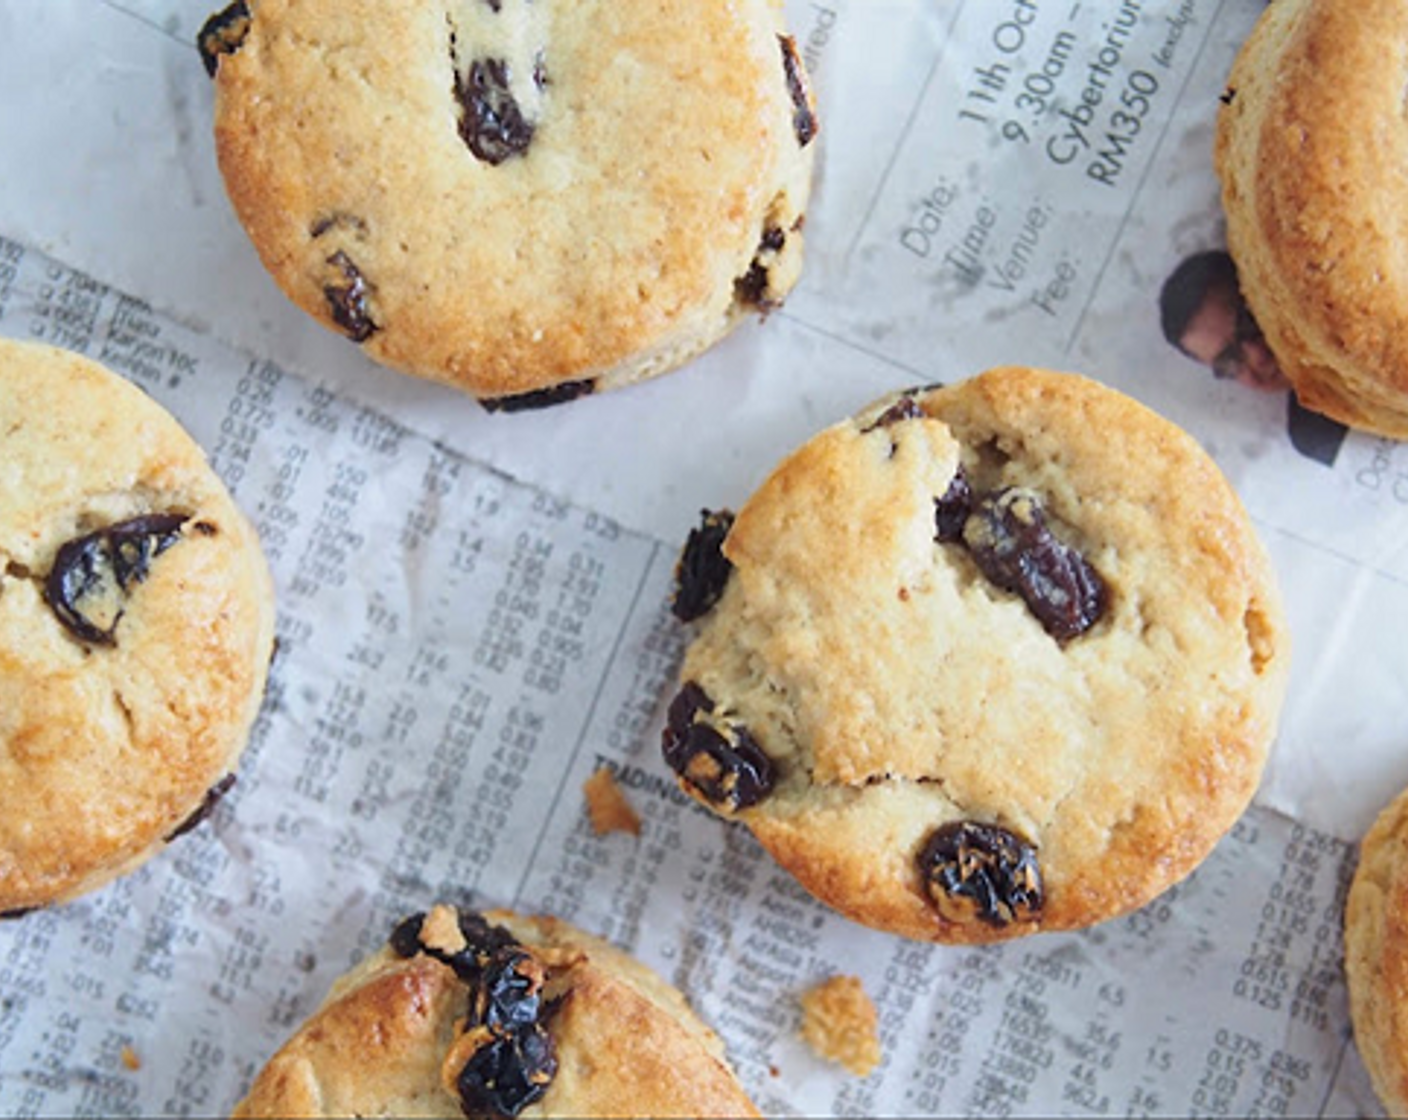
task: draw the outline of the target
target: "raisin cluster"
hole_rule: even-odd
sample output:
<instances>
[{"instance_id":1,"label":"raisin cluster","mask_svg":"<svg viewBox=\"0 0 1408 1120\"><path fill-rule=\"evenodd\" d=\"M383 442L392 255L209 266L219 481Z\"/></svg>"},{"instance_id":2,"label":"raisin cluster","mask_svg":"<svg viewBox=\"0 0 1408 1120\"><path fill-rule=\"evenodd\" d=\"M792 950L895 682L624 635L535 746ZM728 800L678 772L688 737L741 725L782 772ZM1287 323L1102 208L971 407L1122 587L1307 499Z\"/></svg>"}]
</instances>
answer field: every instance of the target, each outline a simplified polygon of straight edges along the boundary
<instances>
[{"instance_id":1,"label":"raisin cluster","mask_svg":"<svg viewBox=\"0 0 1408 1120\"><path fill-rule=\"evenodd\" d=\"M542 979L529 954L504 928L491 925L480 914L458 911L458 927L467 945L451 955L420 940L426 914L415 914L396 927L390 938L391 949L404 959L423 953L449 966L470 991L464 1033L478 1036L480 1040L455 1080L464 1114L514 1117L545 1094L558 1068L553 1039L545 1027L559 1005L542 999Z\"/></svg>"}]
</instances>

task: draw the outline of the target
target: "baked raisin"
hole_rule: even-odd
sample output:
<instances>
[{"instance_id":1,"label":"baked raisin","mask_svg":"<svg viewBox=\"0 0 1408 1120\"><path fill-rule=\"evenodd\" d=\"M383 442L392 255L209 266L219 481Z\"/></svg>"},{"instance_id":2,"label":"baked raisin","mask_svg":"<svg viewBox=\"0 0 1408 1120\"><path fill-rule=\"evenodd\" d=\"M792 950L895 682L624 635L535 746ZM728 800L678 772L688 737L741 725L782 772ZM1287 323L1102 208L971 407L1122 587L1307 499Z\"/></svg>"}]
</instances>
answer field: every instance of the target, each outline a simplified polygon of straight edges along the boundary
<instances>
[{"instance_id":1,"label":"baked raisin","mask_svg":"<svg viewBox=\"0 0 1408 1120\"><path fill-rule=\"evenodd\" d=\"M187 517L173 513L146 515L118 523L70 541L61 546L45 583L44 598L61 623L80 640L99 645L115 645L115 630L125 610L125 600L134 585L145 580L153 559L181 540L181 527Z\"/></svg>"},{"instance_id":2,"label":"baked raisin","mask_svg":"<svg viewBox=\"0 0 1408 1120\"><path fill-rule=\"evenodd\" d=\"M996 928L1038 917L1043 905L1043 888L1036 850L1024 838L999 826L963 820L943 825L930 836L919 855L918 868L926 892L942 916L955 923L968 923L975 918Z\"/></svg>"},{"instance_id":3,"label":"baked raisin","mask_svg":"<svg viewBox=\"0 0 1408 1120\"><path fill-rule=\"evenodd\" d=\"M734 281L734 298L737 303L756 308L765 315L781 306L782 302L780 298L768 295L770 280L769 264L785 245L786 233L779 227L768 227L762 234L753 260L747 272Z\"/></svg>"},{"instance_id":4,"label":"baked raisin","mask_svg":"<svg viewBox=\"0 0 1408 1120\"><path fill-rule=\"evenodd\" d=\"M233 774L227 774L208 790L201 804L180 824L164 838L168 843L193 830L210 816L218 802L224 797L235 784L237 777Z\"/></svg>"},{"instance_id":5,"label":"baked raisin","mask_svg":"<svg viewBox=\"0 0 1408 1120\"><path fill-rule=\"evenodd\" d=\"M564 382L547 388L520 394L479 400L480 406L490 413L537 410L591 395L595 387L594 380L587 379Z\"/></svg>"},{"instance_id":6,"label":"baked raisin","mask_svg":"<svg viewBox=\"0 0 1408 1120\"><path fill-rule=\"evenodd\" d=\"M246 0L237 0L226 8L210 16L202 26L197 35L196 44L200 57L209 77L214 78L218 68L220 55L235 53L243 43L250 26L251 16Z\"/></svg>"},{"instance_id":7,"label":"baked raisin","mask_svg":"<svg viewBox=\"0 0 1408 1120\"><path fill-rule=\"evenodd\" d=\"M37 906L23 907L14 908L0 912L0 921L18 920L38 910Z\"/></svg>"},{"instance_id":8,"label":"baked raisin","mask_svg":"<svg viewBox=\"0 0 1408 1120\"><path fill-rule=\"evenodd\" d=\"M690 681L685 683L670 705L667 714L667 727L677 735L684 735L694 720L695 713L701 711L708 713L714 710L714 702L696 682Z\"/></svg>"},{"instance_id":9,"label":"baked raisin","mask_svg":"<svg viewBox=\"0 0 1408 1120\"><path fill-rule=\"evenodd\" d=\"M425 912L421 912L410 916L401 921L394 929L389 939L389 945L398 956L404 959L413 957L425 949L420 941L420 935L426 916Z\"/></svg>"},{"instance_id":10,"label":"baked raisin","mask_svg":"<svg viewBox=\"0 0 1408 1120\"><path fill-rule=\"evenodd\" d=\"M371 318L367 305L368 288L361 271L344 251L338 250L326 259L340 274L341 283L325 284L323 290L333 319L353 341L360 343L372 335L379 327Z\"/></svg>"},{"instance_id":11,"label":"baked raisin","mask_svg":"<svg viewBox=\"0 0 1408 1120\"><path fill-rule=\"evenodd\" d=\"M779 301L767 297L769 278L767 267L762 262L755 259L745 273L734 281L734 298L736 302L766 312L773 310L780 305Z\"/></svg>"},{"instance_id":12,"label":"baked raisin","mask_svg":"<svg viewBox=\"0 0 1408 1120\"><path fill-rule=\"evenodd\" d=\"M456 72L454 93L462 108L459 129L460 136L478 159L496 167L513 156L524 156L532 142L535 126L525 118L511 91L509 66L504 59L482 58L473 60L466 75Z\"/></svg>"},{"instance_id":13,"label":"baked raisin","mask_svg":"<svg viewBox=\"0 0 1408 1120\"><path fill-rule=\"evenodd\" d=\"M997 586L1019 595L1049 634L1063 643L1086 632L1103 616L1109 596L1103 579L1077 550L1057 539L1048 528L1039 499L1029 490L1013 487L982 497L964 527L963 539L980 570Z\"/></svg>"},{"instance_id":14,"label":"baked raisin","mask_svg":"<svg viewBox=\"0 0 1408 1120\"><path fill-rule=\"evenodd\" d=\"M782 53L785 78L789 94L794 105L793 126L799 146L804 147L815 137L818 127L810 93L808 89L803 65L794 39L787 35L778 35Z\"/></svg>"},{"instance_id":15,"label":"baked raisin","mask_svg":"<svg viewBox=\"0 0 1408 1120\"><path fill-rule=\"evenodd\" d=\"M872 423L862 430L863 435L881 428L886 428L902 421L920 418L925 414L912 396L906 395L901 397L893 404L883 411Z\"/></svg>"},{"instance_id":16,"label":"baked raisin","mask_svg":"<svg viewBox=\"0 0 1408 1120\"><path fill-rule=\"evenodd\" d=\"M691 531L675 568L676 591L671 606L673 614L683 622L693 621L708 612L721 598L733 569L732 563L723 555L722 546L734 522L734 514L728 510L715 511L701 510L701 524Z\"/></svg>"},{"instance_id":17,"label":"baked raisin","mask_svg":"<svg viewBox=\"0 0 1408 1120\"><path fill-rule=\"evenodd\" d=\"M662 734L662 752L666 762L684 782L715 806L730 810L746 808L756 804L770 794L776 783L775 767L744 726L725 720L699 721L699 713L712 713L713 703L697 684L689 681L671 704L666 726Z\"/></svg>"},{"instance_id":18,"label":"baked raisin","mask_svg":"<svg viewBox=\"0 0 1408 1120\"><path fill-rule=\"evenodd\" d=\"M943 497L935 498L936 540L942 543L952 543L962 541L965 524L972 511L973 494L965 473L960 465Z\"/></svg>"},{"instance_id":19,"label":"baked raisin","mask_svg":"<svg viewBox=\"0 0 1408 1120\"><path fill-rule=\"evenodd\" d=\"M492 954L471 980L469 1024L473 1026L486 1026L497 1032L512 1031L536 1022L540 1015L541 977L525 966L532 960L525 951L506 946Z\"/></svg>"},{"instance_id":20,"label":"baked raisin","mask_svg":"<svg viewBox=\"0 0 1408 1120\"><path fill-rule=\"evenodd\" d=\"M457 1076L456 1083L463 1110L467 1116L493 1115L511 1117L540 1099L546 1092L557 1071L555 1048L551 1035L539 1024L533 1023L530 1027L500 1035L490 1033L485 1044L476 1049Z\"/></svg>"}]
</instances>

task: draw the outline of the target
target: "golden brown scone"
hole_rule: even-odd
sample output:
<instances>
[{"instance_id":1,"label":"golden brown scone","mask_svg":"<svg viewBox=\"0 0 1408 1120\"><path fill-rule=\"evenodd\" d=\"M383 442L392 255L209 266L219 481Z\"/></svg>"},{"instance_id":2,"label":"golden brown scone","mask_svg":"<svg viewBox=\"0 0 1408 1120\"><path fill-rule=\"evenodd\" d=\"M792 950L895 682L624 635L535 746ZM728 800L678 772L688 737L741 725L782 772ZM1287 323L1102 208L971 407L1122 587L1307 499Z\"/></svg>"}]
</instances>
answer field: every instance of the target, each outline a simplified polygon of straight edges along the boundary
<instances>
[{"instance_id":1,"label":"golden brown scone","mask_svg":"<svg viewBox=\"0 0 1408 1120\"><path fill-rule=\"evenodd\" d=\"M1228 240L1244 296L1301 403L1344 423L1394 438L1408 438L1408 257L1408 209L1401 204L1408 158L1408 127L1404 123L1402 45L1408 41L1408 0L1279 0L1269 5L1235 61L1218 121L1214 160L1222 183Z\"/></svg>"},{"instance_id":2,"label":"golden brown scone","mask_svg":"<svg viewBox=\"0 0 1408 1120\"><path fill-rule=\"evenodd\" d=\"M235 1117L436 1116L756 1116L756 1112L725 1062L722 1042L696 1018L679 992L625 953L558 920L491 910L484 915L440 905L399 925L387 946L336 983L325 1004L261 1071Z\"/></svg>"},{"instance_id":3,"label":"golden brown scone","mask_svg":"<svg viewBox=\"0 0 1408 1120\"><path fill-rule=\"evenodd\" d=\"M881 1062L882 1052L878 1029L878 1013L859 979L853 976L833 976L801 994L800 1001L803 1012L802 1037L820 1057L840 1064L856 1077L868 1077Z\"/></svg>"},{"instance_id":4,"label":"golden brown scone","mask_svg":"<svg viewBox=\"0 0 1408 1120\"><path fill-rule=\"evenodd\" d=\"M1356 1043L1376 1091L1388 1112L1394 1116L1408 1116L1408 793L1399 795L1380 815L1362 842L1359 863L1348 897L1345 918L1345 956L1351 1015Z\"/></svg>"},{"instance_id":5,"label":"golden brown scone","mask_svg":"<svg viewBox=\"0 0 1408 1120\"><path fill-rule=\"evenodd\" d=\"M0 340L0 808L0 911L15 911L64 901L132 868L158 851L227 785L262 697L273 640L272 586L258 540L193 441L170 415L139 389L83 357L37 345Z\"/></svg>"},{"instance_id":6,"label":"golden brown scone","mask_svg":"<svg viewBox=\"0 0 1408 1120\"><path fill-rule=\"evenodd\" d=\"M457 386L497 409L536 407L630 383L675 367L719 339L746 314L776 307L798 278L816 120L800 57L782 25L782 1L606 0L241 0L207 22L199 44L216 83L215 136L219 163L232 203L269 272L294 303L389 367Z\"/></svg>"},{"instance_id":7,"label":"golden brown scone","mask_svg":"<svg viewBox=\"0 0 1408 1120\"><path fill-rule=\"evenodd\" d=\"M728 517L707 518L681 557L675 613L700 620L663 733L664 754L688 793L741 822L817 897L856 921L915 938L974 943L1087 926L1135 908L1190 872L1244 809L1258 784L1283 698L1290 649L1274 574L1234 490L1188 434L1121 394L1078 376L1010 366L950 388L903 394L822 432L780 464L728 526Z\"/></svg>"}]
</instances>

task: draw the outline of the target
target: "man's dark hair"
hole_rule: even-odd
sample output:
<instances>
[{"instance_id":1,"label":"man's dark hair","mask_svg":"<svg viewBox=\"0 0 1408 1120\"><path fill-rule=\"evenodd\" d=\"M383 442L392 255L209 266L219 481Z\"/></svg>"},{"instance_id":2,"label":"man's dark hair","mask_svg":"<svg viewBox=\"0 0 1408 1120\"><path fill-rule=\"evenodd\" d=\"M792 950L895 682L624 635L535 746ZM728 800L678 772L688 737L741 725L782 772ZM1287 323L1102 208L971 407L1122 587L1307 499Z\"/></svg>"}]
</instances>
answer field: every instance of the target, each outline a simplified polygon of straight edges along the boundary
<instances>
[{"instance_id":1,"label":"man's dark hair","mask_svg":"<svg viewBox=\"0 0 1408 1120\"><path fill-rule=\"evenodd\" d=\"M1231 257L1225 250L1216 249L1201 252L1185 258L1165 280L1159 298L1162 331L1168 342L1186 354L1180 339L1210 291L1229 287L1235 294L1239 289L1236 269Z\"/></svg>"}]
</instances>

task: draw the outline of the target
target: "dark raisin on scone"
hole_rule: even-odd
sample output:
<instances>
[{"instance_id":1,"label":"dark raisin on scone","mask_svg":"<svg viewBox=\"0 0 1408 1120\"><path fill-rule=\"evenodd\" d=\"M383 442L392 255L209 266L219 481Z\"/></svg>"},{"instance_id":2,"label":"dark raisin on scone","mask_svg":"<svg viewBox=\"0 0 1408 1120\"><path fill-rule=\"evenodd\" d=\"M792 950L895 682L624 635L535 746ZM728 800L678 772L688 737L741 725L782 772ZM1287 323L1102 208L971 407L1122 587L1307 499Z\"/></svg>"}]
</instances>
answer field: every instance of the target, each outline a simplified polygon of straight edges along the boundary
<instances>
[{"instance_id":1,"label":"dark raisin on scone","mask_svg":"<svg viewBox=\"0 0 1408 1120\"><path fill-rule=\"evenodd\" d=\"M681 622L691 622L703 616L716 604L726 588L733 567L723 554L722 547L733 522L734 514L727 509L715 511L702 510L700 524L690 531L675 570L676 588L672 603L672 612Z\"/></svg>"}]
</instances>

